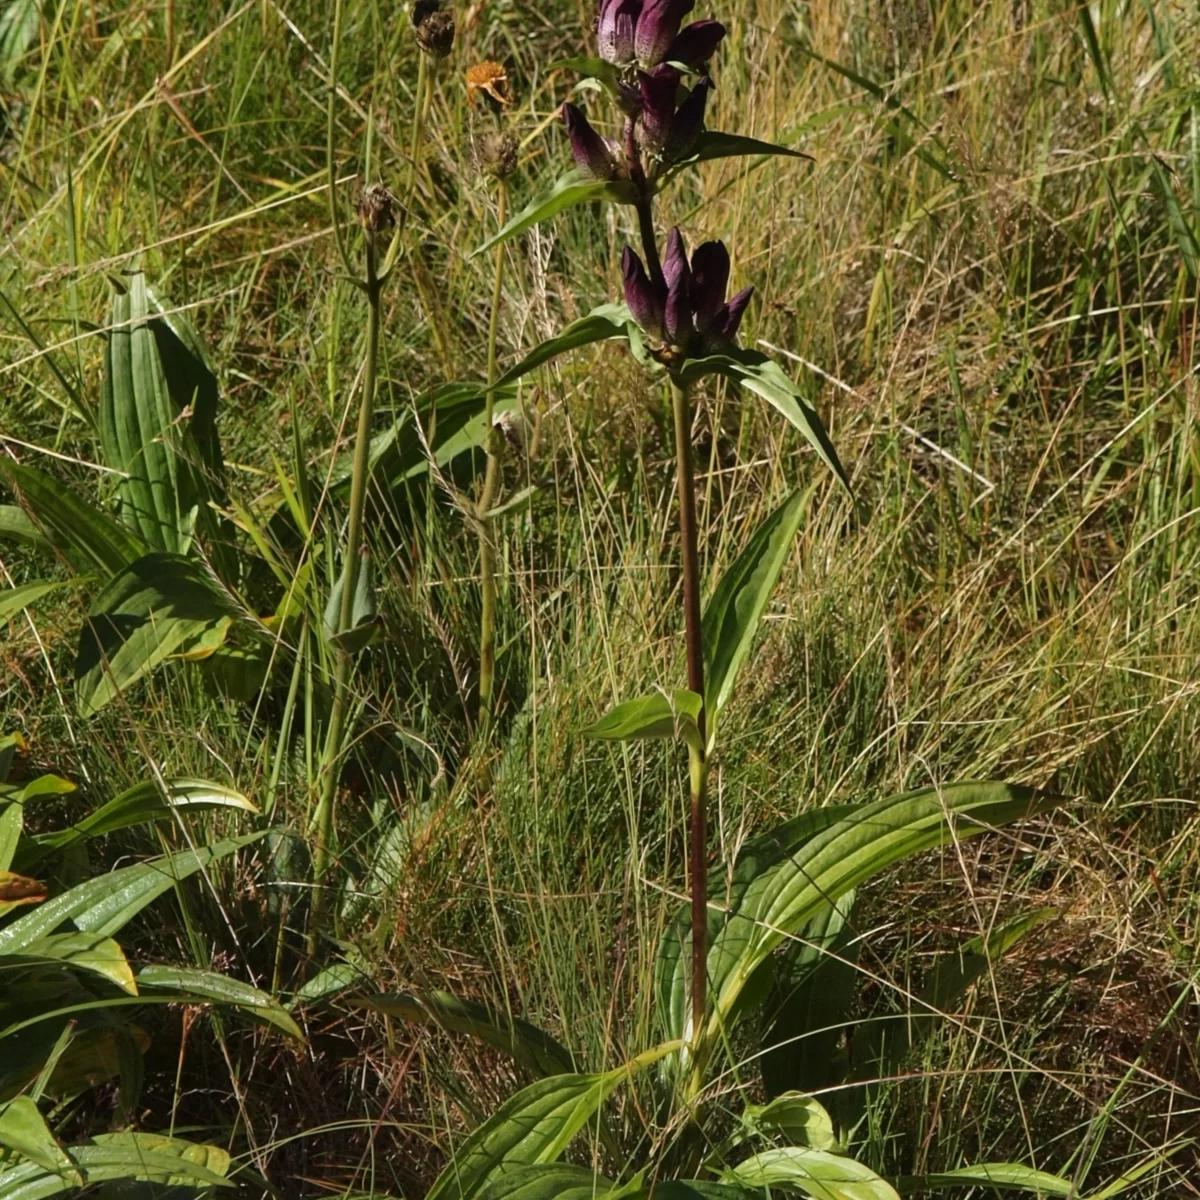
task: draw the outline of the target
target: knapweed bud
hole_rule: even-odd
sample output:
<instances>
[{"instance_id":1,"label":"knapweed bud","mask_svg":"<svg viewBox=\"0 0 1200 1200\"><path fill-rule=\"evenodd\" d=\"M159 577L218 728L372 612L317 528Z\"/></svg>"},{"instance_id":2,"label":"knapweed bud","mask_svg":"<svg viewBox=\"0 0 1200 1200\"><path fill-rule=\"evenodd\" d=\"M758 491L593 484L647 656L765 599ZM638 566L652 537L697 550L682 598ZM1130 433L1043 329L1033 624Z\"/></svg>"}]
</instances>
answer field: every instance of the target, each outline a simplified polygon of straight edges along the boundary
<instances>
[{"instance_id":1,"label":"knapweed bud","mask_svg":"<svg viewBox=\"0 0 1200 1200\"><path fill-rule=\"evenodd\" d=\"M622 254L622 267L625 299L634 319L642 329L660 340L664 335L664 311L666 295L665 284L650 279L639 256L627 245Z\"/></svg>"},{"instance_id":2,"label":"knapweed bud","mask_svg":"<svg viewBox=\"0 0 1200 1200\"><path fill-rule=\"evenodd\" d=\"M692 68L698 67L709 60L726 34L726 27L716 20L701 20L686 27L679 33L666 52L665 61L673 63L679 63Z\"/></svg>"},{"instance_id":3,"label":"knapweed bud","mask_svg":"<svg viewBox=\"0 0 1200 1200\"><path fill-rule=\"evenodd\" d=\"M621 66L627 65L633 60L636 27L643 8L643 0L602 0L597 28L599 56L606 61Z\"/></svg>"},{"instance_id":4,"label":"knapweed bud","mask_svg":"<svg viewBox=\"0 0 1200 1200\"><path fill-rule=\"evenodd\" d=\"M636 26L634 48L635 56L644 68L648 69L664 61L668 50L678 35L683 18L695 8L695 0L646 0Z\"/></svg>"},{"instance_id":5,"label":"knapweed bud","mask_svg":"<svg viewBox=\"0 0 1200 1200\"><path fill-rule=\"evenodd\" d=\"M358 201L357 210L364 229L372 235L377 234L394 225L394 207L397 201L387 187L381 184L373 184L364 189Z\"/></svg>"},{"instance_id":6,"label":"knapweed bud","mask_svg":"<svg viewBox=\"0 0 1200 1200\"><path fill-rule=\"evenodd\" d=\"M579 171L588 179L596 181L609 181L616 177L618 170L618 161L609 143L594 130L581 110L569 102L563 104L562 115L567 127L572 153Z\"/></svg>"},{"instance_id":7,"label":"knapweed bud","mask_svg":"<svg viewBox=\"0 0 1200 1200\"><path fill-rule=\"evenodd\" d=\"M479 141L478 158L481 168L489 174L500 180L508 179L517 166L519 149L517 139L509 131L490 131Z\"/></svg>"},{"instance_id":8,"label":"knapweed bud","mask_svg":"<svg viewBox=\"0 0 1200 1200\"><path fill-rule=\"evenodd\" d=\"M420 49L430 57L445 58L452 52L455 35L455 23L452 15L442 9L441 0L416 0L411 13L415 39Z\"/></svg>"}]
</instances>

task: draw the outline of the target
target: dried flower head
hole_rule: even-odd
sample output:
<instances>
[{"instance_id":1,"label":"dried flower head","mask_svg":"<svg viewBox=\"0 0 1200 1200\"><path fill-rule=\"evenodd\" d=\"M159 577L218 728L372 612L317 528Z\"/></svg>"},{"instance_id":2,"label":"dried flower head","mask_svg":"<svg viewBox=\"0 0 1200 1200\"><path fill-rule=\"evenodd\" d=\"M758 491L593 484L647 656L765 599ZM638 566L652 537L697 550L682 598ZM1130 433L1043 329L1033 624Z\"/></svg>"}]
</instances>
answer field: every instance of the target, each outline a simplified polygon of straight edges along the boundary
<instances>
[{"instance_id":1,"label":"dried flower head","mask_svg":"<svg viewBox=\"0 0 1200 1200\"><path fill-rule=\"evenodd\" d=\"M502 64L490 60L486 60L469 67L466 73L466 80L468 100L474 107L481 97L494 113L499 113L511 103L508 74Z\"/></svg>"},{"instance_id":2,"label":"dried flower head","mask_svg":"<svg viewBox=\"0 0 1200 1200\"><path fill-rule=\"evenodd\" d=\"M381 184L374 184L366 187L361 194L357 206L359 217L364 229L374 235L394 225L394 208L397 202L394 196L387 187Z\"/></svg>"},{"instance_id":3,"label":"dried flower head","mask_svg":"<svg viewBox=\"0 0 1200 1200\"><path fill-rule=\"evenodd\" d=\"M442 9L441 0L416 0L412 12L412 22L416 41L421 50L432 57L443 58L449 55L453 47L455 32L455 23L452 15Z\"/></svg>"},{"instance_id":4,"label":"dried flower head","mask_svg":"<svg viewBox=\"0 0 1200 1200\"><path fill-rule=\"evenodd\" d=\"M517 166L519 149L517 141L513 134L507 131L494 130L487 133L478 143L478 159L480 167L489 174L500 180L508 179Z\"/></svg>"}]
</instances>

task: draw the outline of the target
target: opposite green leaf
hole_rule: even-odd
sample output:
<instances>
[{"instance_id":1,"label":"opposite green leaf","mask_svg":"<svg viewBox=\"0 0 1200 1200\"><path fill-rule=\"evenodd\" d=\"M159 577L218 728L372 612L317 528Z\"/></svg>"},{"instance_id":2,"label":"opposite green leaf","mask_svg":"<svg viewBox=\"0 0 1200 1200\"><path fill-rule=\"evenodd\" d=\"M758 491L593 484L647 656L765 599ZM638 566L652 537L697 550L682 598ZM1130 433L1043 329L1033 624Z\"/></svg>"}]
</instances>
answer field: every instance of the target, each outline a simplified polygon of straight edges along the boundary
<instances>
[{"instance_id":1,"label":"opposite green leaf","mask_svg":"<svg viewBox=\"0 0 1200 1200\"><path fill-rule=\"evenodd\" d=\"M732 694L739 670L750 650L772 592L787 559L806 508L806 495L796 491L791 497L770 514L754 533L746 547L722 577L704 610L702 627L705 656L705 720L709 748L713 747L720 715Z\"/></svg>"},{"instance_id":2,"label":"opposite green leaf","mask_svg":"<svg viewBox=\"0 0 1200 1200\"><path fill-rule=\"evenodd\" d=\"M301 1029L287 1011L268 994L250 985L216 972L184 967L152 965L141 969L136 976L136 983L141 991L173 994L188 1000L200 999L206 1002L235 1008L276 1027L289 1036L301 1042L305 1040Z\"/></svg>"},{"instance_id":3,"label":"opposite green leaf","mask_svg":"<svg viewBox=\"0 0 1200 1200\"><path fill-rule=\"evenodd\" d=\"M480 1200L602 1200L614 1200L629 1193L630 1187L621 1187L605 1177L582 1167L559 1163L510 1168L489 1182L480 1192Z\"/></svg>"},{"instance_id":4,"label":"opposite green leaf","mask_svg":"<svg viewBox=\"0 0 1200 1200\"><path fill-rule=\"evenodd\" d=\"M989 1186L996 1189L1011 1189L1035 1193L1042 1196L1071 1196L1075 1194L1075 1187L1068 1179L1015 1163L990 1163L925 1175L905 1177L897 1180L897 1187L901 1194L921 1193L953 1187L975 1186Z\"/></svg>"},{"instance_id":5,"label":"opposite green leaf","mask_svg":"<svg viewBox=\"0 0 1200 1200\"><path fill-rule=\"evenodd\" d=\"M138 990L129 964L119 944L112 938L92 933L68 932L35 939L22 946L18 955L4 955L0 958L10 969L22 963L42 964L51 962L102 976L128 994L136 995Z\"/></svg>"},{"instance_id":6,"label":"opposite green leaf","mask_svg":"<svg viewBox=\"0 0 1200 1200\"><path fill-rule=\"evenodd\" d=\"M897 1191L885 1180L870 1169L852 1159L820 1150L791 1146L760 1152L725 1172L722 1179L751 1187L798 1191L817 1200L899 1200Z\"/></svg>"},{"instance_id":7,"label":"opposite green leaf","mask_svg":"<svg viewBox=\"0 0 1200 1200\"><path fill-rule=\"evenodd\" d=\"M637 194L634 185L628 181L598 181L589 179L573 168L557 180L549 190L536 196L497 233L471 253L473 257L511 239L535 225L567 209L596 201L605 200L616 203L632 204L636 202Z\"/></svg>"},{"instance_id":8,"label":"opposite green leaf","mask_svg":"<svg viewBox=\"0 0 1200 1200\"><path fill-rule=\"evenodd\" d=\"M812 1149L832 1151L839 1147L830 1114L814 1097L793 1091L782 1094L765 1105L746 1105L740 1119L748 1132L771 1138L782 1138L792 1144Z\"/></svg>"},{"instance_id":9,"label":"opposite green leaf","mask_svg":"<svg viewBox=\"0 0 1200 1200\"><path fill-rule=\"evenodd\" d=\"M681 736L690 743L699 746L698 719L702 705L700 696L687 689L675 689L669 696L661 691L619 704L602 718L584 730L584 736L597 739L626 741Z\"/></svg>"}]
</instances>

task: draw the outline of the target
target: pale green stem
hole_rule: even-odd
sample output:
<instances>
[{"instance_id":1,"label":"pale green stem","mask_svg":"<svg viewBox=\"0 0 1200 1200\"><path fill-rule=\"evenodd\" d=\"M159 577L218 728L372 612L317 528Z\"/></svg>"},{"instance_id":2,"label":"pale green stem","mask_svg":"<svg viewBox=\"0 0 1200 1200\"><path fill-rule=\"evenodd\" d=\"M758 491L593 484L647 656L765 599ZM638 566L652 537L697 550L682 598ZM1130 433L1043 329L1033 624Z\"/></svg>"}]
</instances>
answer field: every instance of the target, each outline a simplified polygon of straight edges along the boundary
<instances>
[{"instance_id":1,"label":"pale green stem","mask_svg":"<svg viewBox=\"0 0 1200 1200\"><path fill-rule=\"evenodd\" d=\"M495 549L493 539L493 524L489 516L499 483L500 459L494 444L494 391L498 376L497 345L504 270L504 248L499 244L495 250L493 286L487 348L487 372L488 388L485 401L485 420L487 461L484 484L475 513L480 525L480 552L482 605L480 651L480 725L486 727L491 717L495 670L495 608L496 604ZM499 228L503 228L507 215L507 182L500 180L497 219Z\"/></svg>"}]
</instances>

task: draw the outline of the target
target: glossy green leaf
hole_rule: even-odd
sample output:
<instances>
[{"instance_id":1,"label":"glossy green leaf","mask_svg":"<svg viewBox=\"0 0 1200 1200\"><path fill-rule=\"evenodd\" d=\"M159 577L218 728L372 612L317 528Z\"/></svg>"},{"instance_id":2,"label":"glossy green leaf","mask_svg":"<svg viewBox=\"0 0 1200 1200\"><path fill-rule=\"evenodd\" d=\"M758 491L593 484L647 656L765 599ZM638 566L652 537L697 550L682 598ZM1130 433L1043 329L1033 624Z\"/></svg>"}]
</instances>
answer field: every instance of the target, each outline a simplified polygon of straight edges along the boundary
<instances>
[{"instance_id":1,"label":"glossy green leaf","mask_svg":"<svg viewBox=\"0 0 1200 1200\"><path fill-rule=\"evenodd\" d=\"M467 1138L428 1193L425 1200L471 1200L500 1172L514 1167L555 1162L580 1130L593 1118L610 1094L639 1070L679 1048L676 1042L652 1050L611 1071L593 1074L559 1074L538 1080L516 1093Z\"/></svg>"},{"instance_id":2,"label":"glossy green leaf","mask_svg":"<svg viewBox=\"0 0 1200 1200\"><path fill-rule=\"evenodd\" d=\"M137 987L143 992L169 993L189 1000L200 999L207 1003L236 1008L262 1021L270 1024L299 1041L304 1041L304 1036L299 1026L286 1010L268 994L250 985L216 972L176 966L150 965L139 970L136 976Z\"/></svg>"},{"instance_id":3,"label":"glossy green leaf","mask_svg":"<svg viewBox=\"0 0 1200 1200\"><path fill-rule=\"evenodd\" d=\"M778 578L790 555L794 539L807 509L807 496L795 491L792 496L771 513L754 532L744 550L725 572L704 609L702 627L705 656L705 720L709 746L713 747L721 713L731 697L738 673L750 650Z\"/></svg>"},{"instance_id":4,"label":"glossy green leaf","mask_svg":"<svg viewBox=\"0 0 1200 1200\"><path fill-rule=\"evenodd\" d=\"M8 589L0 593L0 622L7 622L45 597L75 584L76 580L54 581L43 580Z\"/></svg>"},{"instance_id":5,"label":"glossy green leaf","mask_svg":"<svg viewBox=\"0 0 1200 1200\"><path fill-rule=\"evenodd\" d=\"M386 993L350 999L351 1006L382 1013L418 1025L434 1024L451 1032L469 1035L503 1052L529 1070L540 1076L567 1075L576 1069L570 1052L552 1037L533 1024L478 1003L462 1000L440 990L426 993Z\"/></svg>"},{"instance_id":6,"label":"glossy green leaf","mask_svg":"<svg viewBox=\"0 0 1200 1200\"><path fill-rule=\"evenodd\" d=\"M0 954L0 963L5 963L10 970L20 965L52 962L102 976L128 994L138 994L131 968L119 944L110 937L84 932L67 932L34 939L23 945L17 955Z\"/></svg>"},{"instance_id":7,"label":"glossy green leaf","mask_svg":"<svg viewBox=\"0 0 1200 1200\"><path fill-rule=\"evenodd\" d=\"M507 1169L480 1190L480 1200L598 1200L602 1197L611 1200L629 1193L629 1187L623 1188L603 1176L582 1167L559 1163L549 1163Z\"/></svg>"},{"instance_id":8,"label":"glossy green leaf","mask_svg":"<svg viewBox=\"0 0 1200 1200\"><path fill-rule=\"evenodd\" d=\"M20 1095L0 1107L0 1147L16 1152L32 1163L76 1186L83 1186L83 1178L54 1136L34 1101L28 1096Z\"/></svg>"},{"instance_id":9,"label":"glossy green leaf","mask_svg":"<svg viewBox=\"0 0 1200 1200\"><path fill-rule=\"evenodd\" d=\"M537 224L550 218L567 209L598 201L627 204L636 203L636 188L628 181L597 181L588 179L576 169L571 169L556 181L549 190L537 195L500 230L471 253L473 257L515 237Z\"/></svg>"},{"instance_id":10,"label":"glossy green leaf","mask_svg":"<svg viewBox=\"0 0 1200 1200\"><path fill-rule=\"evenodd\" d=\"M869 1168L852 1159L825 1151L803 1147L787 1146L761 1152L723 1173L722 1179L750 1187L798 1191L817 1200L898 1200L898 1193L889 1183Z\"/></svg>"},{"instance_id":11,"label":"glossy green leaf","mask_svg":"<svg viewBox=\"0 0 1200 1200\"><path fill-rule=\"evenodd\" d=\"M218 1147L190 1144L182 1140L147 1134L126 1132L96 1136L87 1142L69 1147L71 1158L91 1185L119 1179L144 1180L167 1186L232 1186L227 1176L229 1161L227 1153ZM36 1162L24 1162L0 1172L0 1194L7 1200L42 1200L74 1190L76 1185L72 1181Z\"/></svg>"},{"instance_id":12,"label":"glossy green leaf","mask_svg":"<svg viewBox=\"0 0 1200 1200\"><path fill-rule=\"evenodd\" d=\"M147 554L147 546L140 536L83 499L46 472L0 457L0 476L13 490L32 525L79 570L97 572L105 579L115 576L129 564Z\"/></svg>"},{"instance_id":13,"label":"glossy green leaf","mask_svg":"<svg viewBox=\"0 0 1200 1200\"><path fill-rule=\"evenodd\" d=\"M360 967L348 962L338 962L319 971L295 992L289 1007L293 1009L304 1005L320 1003L353 987L359 987L370 982L369 977Z\"/></svg>"},{"instance_id":14,"label":"glossy green leaf","mask_svg":"<svg viewBox=\"0 0 1200 1200\"><path fill-rule=\"evenodd\" d=\"M0 803L0 873L10 870L19 843L23 826L23 809L18 803Z\"/></svg>"},{"instance_id":15,"label":"glossy green leaf","mask_svg":"<svg viewBox=\"0 0 1200 1200\"><path fill-rule=\"evenodd\" d=\"M265 836L267 831L260 831L193 850L182 851L122 868L92 878L47 901L28 914L0 929L0 954L17 954L70 919L80 930L111 937L145 907L174 886L219 859L230 855Z\"/></svg>"},{"instance_id":16,"label":"glossy green leaf","mask_svg":"<svg viewBox=\"0 0 1200 1200\"><path fill-rule=\"evenodd\" d=\"M711 374L721 375L763 398L786 418L806 439L825 463L849 491L850 484L832 442L817 413L797 386L772 359L756 351L744 348L730 347L721 353L698 359L689 359L682 364L679 373L682 382L692 382Z\"/></svg>"},{"instance_id":17,"label":"glossy green leaf","mask_svg":"<svg viewBox=\"0 0 1200 1200\"><path fill-rule=\"evenodd\" d=\"M221 808L233 808L257 814L257 808L240 792L209 781L183 778L166 780L166 796L156 781L148 780L135 785L92 812L80 822L65 829L35 836L19 859L24 868L41 861L49 854L90 838L106 835L120 829L172 818L185 812L201 812Z\"/></svg>"},{"instance_id":18,"label":"glossy green leaf","mask_svg":"<svg viewBox=\"0 0 1200 1200\"><path fill-rule=\"evenodd\" d=\"M1062 797L1014 785L978 782L966 782L912 792L858 807L841 820L815 834L787 858L766 868L747 888L712 945L709 954L709 975L714 1004L708 1035L716 1036L752 975L779 945L841 896L893 864L916 853L1048 811L1065 801Z\"/></svg>"},{"instance_id":19,"label":"glossy green leaf","mask_svg":"<svg viewBox=\"0 0 1200 1200\"><path fill-rule=\"evenodd\" d=\"M765 162L769 157L788 157L812 161L811 156L800 151L754 138L716 131L705 130L700 134L688 156L673 163L658 182L660 188L675 177L680 171L703 162L736 157L755 157Z\"/></svg>"},{"instance_id":20,"label":"glossy green leaf","mask_svg":"<svg viewBox=\"0 0 1200 1200\"><path fill-rule=\"evenodd\" d=\"M82 715L92 715L169 658L186 652L207 635L223 634L238 608L200 562L172 554L154 553L142 557L122 571L95 597L81 640L75 667L79 704Z\"/></svg>"},{"instance_id":21,"label":"glossy green leaf","mask_svg":"<svg viewBox=\"0 0 1200 1200\"><path fill-rule=\"evenodd\" d=\"M740 1119L747 1132L771 1139L784 1139L790 1144L818 1150L834 1151L838 1144L830 1114L814 1097L798 1092L785 1092L764 1105L749 1104L745 1107Z\"/></svg>"},{"instance_id":22,"label":"glossy green leaf","mask_svg":"<svg viewBox=\"0 0 1200 1200\"><path fill-rule=\"evenodd\" d=\"M330 593L323 617L323 631L328 644L345 653L356 654L375 640L382 630L374 595L373 560L367 552L360 556L348 628L344 630L340 629L341 611L345 589L345 570L343 569Z\"/></svg>"},{"instance_id":23,"label":"glossy green leaf","mask_svg":"<svg viewBox=\"0 0 1200 1200\"><path fill-rule=\"evenodd\" d=\"M1040 1196L1074 1196L1075 1188L1072 1182L1059 1176L1014 1163L990 1163L918 1176L904 1177L897 1181L897 1188L901 1194L922 1193L954 1187L985 1186L995 1189L1016 1190L1035 1193Z\"/></svg>"},{"instance_id":24,"label":"glossy green leaf","mask_svg":"<svg viewBox=\"0 0 1200 1200\"><path fill-rule=\"evenodd\" d=\"M625 304L604 304L571 323L559 334L542 342L499 378L497 386L502 387L512 384L538 367L564 354L602 341L626 338L640 334L630 311Z\"/></svg>"},{"instance_id":25,"label":"glossy green leaf","mask_svg":"<svg viewBox=\"0 0 1200 1200\"><path fill-rule=\"evenodd\" d=\"M0 784L0 801L9 802L21 805L25 805L41 798L59 796L73 793L76 789L76 784L57 775L47 774L39 776L20 786L12 784Z\"/></svg>"},{"instance_id":26,"label":"glossy green leaf","mask_svg":"<svg viewBox=\"0 0 1200 1200\"><path fill-rule=\"evenodd\" d=\"M619 704L602 718L585 729L584 736L596 739L626 741L680 736L693 745L699 745L698 719L701 709L701 697L687 689L676 689L669 695L663 692L657 692Z\"/></svg>"}]
</instances>

